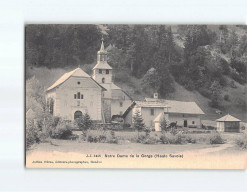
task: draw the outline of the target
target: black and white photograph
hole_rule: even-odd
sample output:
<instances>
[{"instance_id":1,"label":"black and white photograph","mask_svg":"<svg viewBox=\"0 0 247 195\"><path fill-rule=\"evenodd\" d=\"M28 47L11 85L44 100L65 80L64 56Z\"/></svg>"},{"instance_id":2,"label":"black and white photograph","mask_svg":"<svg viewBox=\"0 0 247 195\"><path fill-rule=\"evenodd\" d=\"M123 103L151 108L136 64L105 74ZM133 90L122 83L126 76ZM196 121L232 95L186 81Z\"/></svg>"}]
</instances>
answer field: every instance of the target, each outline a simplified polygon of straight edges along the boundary
<instances>
[{"instance_id":1,"label":"black and white photograph","mask_svg":"<svg viewBox=\"0 0 247 195\"><path fill-rule=\"evenodd\" d=\"M246 169L247 139L246 131L247 125L246 75L247 59L247 26L243 25L165 25L63 24L27 24L25 28L25 86L26 138L26 167L31 168L180 168L205 169Z\"/></svg>"}]
</instances>

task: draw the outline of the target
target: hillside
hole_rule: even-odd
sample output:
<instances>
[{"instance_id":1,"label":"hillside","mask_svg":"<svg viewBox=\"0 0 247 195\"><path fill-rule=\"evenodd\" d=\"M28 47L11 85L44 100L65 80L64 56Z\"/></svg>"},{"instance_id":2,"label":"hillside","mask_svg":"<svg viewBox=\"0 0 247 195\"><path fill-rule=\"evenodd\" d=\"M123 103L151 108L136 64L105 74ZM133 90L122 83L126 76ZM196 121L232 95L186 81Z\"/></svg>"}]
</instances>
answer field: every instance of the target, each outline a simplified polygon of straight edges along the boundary
<instances>
[{"instance_id":1,"label":"hillside","mask_svg":"<svg viewBox=\"0 0 247 195\"><path fill-rule=\"evenodd\" d=\"M25 62L27 79L34 75L41 81L42 85L46 88L53 83L63 74L79 66L91 76L91 69L95 64L97 50L99 50L102 36L108 53L108 62L113 68L113 79L115 83L129 94L135 100L141 100L147 97L151 97L154 91L159 93L159 97L162 98L186 101L195 101L203 110L206 114L203 118L213 120L220 117L216 112L222 111L222 115L229 113L245 121L247 120L247 100L246 96L247 74L247 30L246 26L233 25L229 26L223 25L108 25L26 25L26 32L25 47L26 55Z\"/></svg>"},{"instance_id":2,"label":"hillside","mask_svg":"<svg viewBox=\"0 0 247 195\"><path fill-rule=\"evenodd\" d=\"M244 86L236 83L237 88L226 87L223 94L229 94L229 101L222 100L221 105L222 103L222 114L217 114L215 109L208 106L209 99L203 96L196 91L190 91L186 90L183 86L174 81L174 85L175 91L169 95L168 99L184 101L195 101L199 106L205 113L202 119L210 120L214 120L228 113L229 113L246 122L247 116L246 107L242 104L245 100L246 95L247 91L247 85ZM124 71L115 71L114 76L114 82L131 96L135 100L144 100L145 97L152 97L152 94L143 91L141 85L141 79L138 79L130 75ZM40 68L34 67L28 70L28 76L35 76L40 82L44 86L44 90L54 83L60 76L76 67L70 67L66 69L59 68L53 69L49 69L44 67ZM92 72L90 71L94 64L89 65L84 66L80 67L85 70L89 75Z\"/></svg>"}]
</instances>

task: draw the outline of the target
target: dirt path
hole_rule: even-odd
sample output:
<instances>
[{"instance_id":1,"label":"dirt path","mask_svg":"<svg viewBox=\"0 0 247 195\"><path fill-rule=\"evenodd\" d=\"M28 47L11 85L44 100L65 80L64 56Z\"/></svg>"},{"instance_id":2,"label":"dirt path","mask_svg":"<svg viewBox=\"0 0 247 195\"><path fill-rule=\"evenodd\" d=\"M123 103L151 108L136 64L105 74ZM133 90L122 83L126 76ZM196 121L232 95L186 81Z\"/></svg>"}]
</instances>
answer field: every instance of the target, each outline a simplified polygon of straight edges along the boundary
<instances>
[{"instance_id":1,"label":"dirt path","mask_svg":"<svg viewBox=\"0 0 247 195\"><path fill-rule=\"evenodd\" d=\"M190 152L194 152L198 154L199 155L204 154L202 155L209 154L213 154L217 152L217 153L224 150L228 148L230 148L234 146L234 142L232 141L230 142L228 142L224 144L214 145L210 145L212 146L208 148L200 149L193 150Z\"/></svg>"}]
</instances>

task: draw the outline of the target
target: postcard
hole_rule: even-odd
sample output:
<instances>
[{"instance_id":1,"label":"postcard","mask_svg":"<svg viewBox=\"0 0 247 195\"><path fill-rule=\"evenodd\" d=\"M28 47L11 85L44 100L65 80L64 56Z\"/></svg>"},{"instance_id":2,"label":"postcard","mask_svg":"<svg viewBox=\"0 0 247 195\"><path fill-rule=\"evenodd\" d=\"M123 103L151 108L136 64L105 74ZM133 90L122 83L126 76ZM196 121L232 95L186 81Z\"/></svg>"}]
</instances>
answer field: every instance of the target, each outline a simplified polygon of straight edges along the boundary
<instances>
[{"instance_id":1,"label":"postcard","mask_svg":"<svg viewBox=\"0 0 247 195\"><path fill-rule=\"evenodd\" d=\"M26 24L25 29L25 131L26 168L106 168L149 169L247 169L247 164L247 80L246 76L247 60L247 26L243 25L123 25L104 24Z\"/></svg>"}]
</instances>

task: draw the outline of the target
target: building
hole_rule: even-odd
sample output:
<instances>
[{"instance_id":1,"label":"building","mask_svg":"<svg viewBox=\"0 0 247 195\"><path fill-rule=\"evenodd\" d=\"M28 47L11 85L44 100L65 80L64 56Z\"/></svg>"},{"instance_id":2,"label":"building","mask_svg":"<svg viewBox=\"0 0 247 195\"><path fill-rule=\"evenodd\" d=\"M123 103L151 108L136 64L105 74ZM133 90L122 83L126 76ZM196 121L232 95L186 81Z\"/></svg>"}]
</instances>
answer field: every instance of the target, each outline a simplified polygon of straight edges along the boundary
<instances>
[{"instance_id":1,"label":"building","mask_svg":"<svg viewBox=\"0 0 247 195\"><path fill-rule=\"evenodd\" d=\"M216 123L217 131L224 132L240 132L240 123L242 121L228 114L216 120Z\"/></svg>"},{"instance_id":2,"label":"building","mask_svg":"<svg viewBox=\"0 0 247 195\"><path fill-rule=\"evenodd\" d=\"M160 129L154 126L158 127L161 120L163 114L170 123L175 123L179 126L182 127L197 128L201 128L202 124L201 121L201 117L204 113L200 108L195 102L187 102L171 100L159 99L158 98L157 94L155 94L154 98L145 98L145 101L137 101L133 102L131 106L128 108L124 114L125 123L133 125L133 117L138 109L142 116L144 122L147 127L158 130Z\"/></svg>"},{"instance_id":3,"label":"building","mask_svg":"<svg viewBox=\"0 0 247 195\"><path fill-rule=\"evenodd\" d=\"M93 120L105 122L110 122L113 116L121 116L130 105L131 105L132 101L131 97L120 88L113 83L112 78L112 68L107 62L107 52L104 48L104 44L102 39L101 47L97 54L97 63L93 69L93 73L92 78L80 68L76 68L76 69L70 72L66 73L61 77L51 86L46 90L46 94L47 104L51 113L55 116L59 116L65 119L69 120L73 120L80 117L84 113L88 113Z\"/></svg>"},{"instance_id":4,"label":"building","mask_svg":"<svg viewBox=\"0 0 247 195\"><path fill-rule=\"evenodd\" d=\"M67 120L73 120L82 116L83 113L88 113L93 120L100 121L104 120L102 109L102 97L103 93L106 89L99 84L80 68L76 68L76 69L70 72L66 73L61 77L51 86L46 90L46 98L50 113L54 115L54 116L58 116L63 118Z\"/></svg>"},{"instance_id":5,"label":"building","mask_svg":"<svg viewBox=\"0 0 247 195\"><path fill-rule=\"evenodd\" d=\"M113 73L112 72L112 68L107 62L107 52L104 48L104 46L103 39L101 45L100 49L97 54L97 63L95 66L94 65L92 78L107 90L103 92L103 98L102 96L103 104L103 108L105 116L106 121L108 122L115 116L119 116L121 117L122 115L130 105L131 105L132 101L131 97L119 87L115 84L113 83L112 78Z\"/></svg>"}]
</instances>

